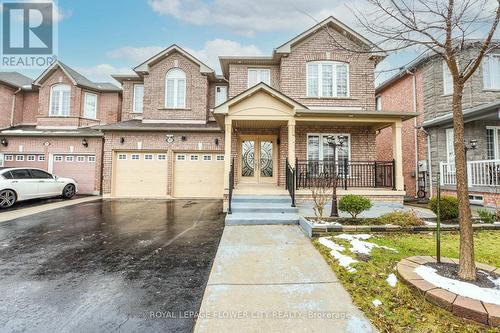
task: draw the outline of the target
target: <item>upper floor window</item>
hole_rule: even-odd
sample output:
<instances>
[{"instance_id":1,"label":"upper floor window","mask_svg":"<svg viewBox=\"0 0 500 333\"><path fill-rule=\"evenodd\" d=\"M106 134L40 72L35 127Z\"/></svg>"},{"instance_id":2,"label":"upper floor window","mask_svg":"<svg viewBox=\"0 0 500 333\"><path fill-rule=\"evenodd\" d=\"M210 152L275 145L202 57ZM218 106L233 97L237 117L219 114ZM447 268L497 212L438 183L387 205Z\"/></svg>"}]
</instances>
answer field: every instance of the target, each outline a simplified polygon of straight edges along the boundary
<instances>
[{"instance_id":1,"label":"upper floor window","mask_svg":"<svg viewBox=\"0 0 500 333\"><path fill-rule=\"evenodd\" d=\"M216 86L215 89L215 106L217 106L223 103L227 100L227 87L225 86Z\"/></svg>"},{"instance_id":2,"label":"upper floor window","mask_svg":"<svg viewBox=\"0 0 500 333\"><path fill-rule=\"evenodd\" d=\"M382 109L382 101L381 96L376 96L375 101L376 111L381 111Z\"/></svg>"},{"instance_id":3,"label":"upper floor window","mask_svg":"<svg viewBox=\"0 0 500 333\"><path fill-rule=\"evenodd\" d=\"M500 89L500 54L492 54L484 57L483 62L483 81L484 89Z\"/></svg>"},{"instance_id":4,"label":"upper floor window","mask_svg":"<svg viewBox=\"0 0 500 333\"><path fill-rule=\"evenodd\" d=\"M51 87L50 100L50 116L70 116L70 109L71 87L68 85L63 84L59 84Z\"/></svg>"},{"instance_id":5,"label":"upper floor window","mask_svg":"<svg viewBox=\"0 0 500 333\"><path fill-rule=\"evenodd\" d=\"M133 112L136 113L143 113L143 107L144 89L144 85L142 84L134 84L133 108Z\"/></svg>"},{"instance_id":6,"label":"upper floor window","mask_svg":"<svg viewBox=\"0 0 500 333\"><path fill-rule=\"evenodd\" d=\"M268 85L270 85L270 69L268 68L249 68L248 71L248 88L252 87L256 85L261 82L263 82Z\"/></svg>"},{"instance_id":7,"label":"upper floor window","mask_svg":"<svg viewBox=\"0 0 500 333\"><path fill-rule=\"evenodd\" d=\"M453 79L451 73L447 64L444 60L443 63L443 94L446 95L451 94L453 91Z\"/></svg>"},{"instance_id":8,"label":"upper floor window","mask_svg":"<svg viewBox=\"0 0 500 333\"><path fill-rule=\"evenodd\" d=\"M349 97L349 69L348 64L339 62L326 61L318 62L314 61L307 64L307 97Z\"/></svg>"},{"instance_id":9,"label":"upper floor window","mask_svg":"<svg viewBox=\"0 0 500 333\"><path fill-rule=\"evenodd\" d=\"M166 76L166 82L165 105L166 108L186 108L186 76L185 72L178 68L173 69L169 70Z\"/></svg>"},{"instance_id":10,"label":"upper floor window","mask_svg":"<svg viewBox=\"0 0 500 333\"><path fill-rule=\"evenodd\" d=\"M87 118L92 119L96 119L97 117L97 95L92 93L85 93L84 98L84 117Z\"/></svg>"}]
</instances>

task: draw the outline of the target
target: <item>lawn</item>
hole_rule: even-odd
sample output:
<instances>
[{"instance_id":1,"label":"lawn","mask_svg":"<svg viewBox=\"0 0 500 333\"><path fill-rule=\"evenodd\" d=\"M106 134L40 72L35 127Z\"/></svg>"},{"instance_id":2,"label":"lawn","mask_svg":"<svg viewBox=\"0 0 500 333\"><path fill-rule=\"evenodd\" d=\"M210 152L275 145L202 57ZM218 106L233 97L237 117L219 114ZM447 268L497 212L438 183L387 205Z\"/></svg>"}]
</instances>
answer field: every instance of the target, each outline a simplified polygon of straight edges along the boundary
<instances>
[{"instance_id":1,"label":"lawn","mask_svg":"<svg viewBox=\"0 0 500 333\"><path fill-rule=\"evenodd\" d=\"M390 287L386 281L387 276L392 273L396 273L395 266L397 262L406 257L420 255L435 255L435 236L429 232L424 234L377 234L368 241L393 248L399 252L390 251L378 248L373 249L369 257L358 258L349 251L349 243L338 239L333 240L346 247L344 254L346 254L360 261L352 265L358 272L350 273L339 265L330 255L330 250L314 240L314 244L324 257L353 298L355 304L359 307L381 332L500 332L500 329L489 328L457 318L450 313L429 303L421 296L399 281L394 288ZM475 233L475 245L476 261L495 266L500 268L500 232L488 232L484 231ZM459 238L457 233L442 233L442 255L453 258L458 258ZM377 308L371 303L375 299L381 300L382 304Z\"/></svg>"}]
</instances>

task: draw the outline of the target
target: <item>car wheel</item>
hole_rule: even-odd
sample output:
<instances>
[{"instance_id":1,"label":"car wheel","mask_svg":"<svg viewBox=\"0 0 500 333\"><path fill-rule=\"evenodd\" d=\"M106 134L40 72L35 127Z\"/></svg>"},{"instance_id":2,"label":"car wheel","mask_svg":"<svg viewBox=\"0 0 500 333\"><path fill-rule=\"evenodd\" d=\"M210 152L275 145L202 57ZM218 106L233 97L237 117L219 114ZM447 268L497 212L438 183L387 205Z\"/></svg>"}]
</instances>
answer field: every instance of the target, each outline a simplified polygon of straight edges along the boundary
<instances>
[{"instance_id":1,"label":"car wheel","mask_svg":"<svg viewBox=\"0 0 500 333\"><path fill-rule=\"evenodd\" d=\"M62 195L64 199L68 199L72 198L75 194L75 187L73 184L69 184L64 187Z\"/></svg>"},{"instance_id":2,"label":"car wheel","mask_svg":"<svg viewBox=\"0 0 500 333\"><path fill-rule=\"evenodd\" d=\"M0 208L8 208L14 205L17 199L16 193L14 191L10 190L4 190L0 192Z\"/></svg>"}]
</instances>

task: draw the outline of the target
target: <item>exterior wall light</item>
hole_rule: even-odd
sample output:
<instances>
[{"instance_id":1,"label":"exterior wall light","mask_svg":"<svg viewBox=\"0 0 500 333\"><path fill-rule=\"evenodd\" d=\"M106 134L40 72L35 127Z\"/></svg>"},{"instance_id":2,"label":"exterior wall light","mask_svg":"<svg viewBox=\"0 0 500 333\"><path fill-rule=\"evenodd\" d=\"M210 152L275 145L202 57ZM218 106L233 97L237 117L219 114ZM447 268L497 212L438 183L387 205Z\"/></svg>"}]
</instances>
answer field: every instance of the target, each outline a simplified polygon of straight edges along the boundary
<instances>
[{"instance_id":1,"label":"exterior wall light","mask_svg":"<svg viewBox=\"0 0 500 333\"><path fill-rule=\"evenodd\" d=\"M172 143L176 140L174 140L174 136L172 135L167 135L166 138L166 142L168 143Z\"/></svg>"},{"instance_id":2,"label":"exterior wall light","mask_svg":"<svg viewBox=\"0 0 500 333\"><path fill-rule=\"evenodd\" d=\"M7 147L8 145L8 140L6 138L2 138L0 142L2 146Z\"/></svg>"},{"instance_id":3,"label":"exterior wall light","mask_svg":"<svg viewBox=\"0 0 500 333\"><path fill-rule=\"evenodd\" d=\"M125 140L125 138L123 137L120 138L120 143L123 144L124 144Z\"/></svg>"},{"instance_id":4,"label":"exterior wall light","mask_svg":"<svg viewBox=\"0 0 500 333\"><path fill-rule=\"evenodd\" d=\"M215 138L215 140L214 141L216 146L219 146L219 138Z\"/></svg>"},{"instance_id":5,"label":"exterior wall light","mask_svg":"<svg viewBox=\"0 0 500 333\"><path fill-rule=\"evenodd\" d=\"M182 136L181 139L183 142L187 141L187 137L186 136Z\"/></svg>"},{"instance_id":6,"label":"exterior wall light","mask_svg":"<svg viewBox=\"0 0 500 333\"><path fill-rule=\"evenodd\" d=\"M81 144L86 148L88 148L88 144L89 145L87 140L84 138L83 140L82 138Z\"/></svg>"}]
</instances>

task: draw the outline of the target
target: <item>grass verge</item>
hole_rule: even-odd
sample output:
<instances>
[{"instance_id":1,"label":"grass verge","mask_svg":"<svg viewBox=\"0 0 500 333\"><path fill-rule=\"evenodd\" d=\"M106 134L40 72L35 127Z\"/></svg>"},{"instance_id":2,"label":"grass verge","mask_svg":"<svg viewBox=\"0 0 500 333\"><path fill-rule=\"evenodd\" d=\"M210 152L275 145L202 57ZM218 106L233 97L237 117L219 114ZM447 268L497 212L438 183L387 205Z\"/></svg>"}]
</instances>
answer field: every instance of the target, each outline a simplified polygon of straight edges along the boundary
<instances>
[{"instance_id":1,"label":"grass verge","mask_svg":"<svg viewBox=\"0 0 500 333\"><path fill-rule=\"evenodd\" d=\"M358 258L350 252L348 243L338 239L334 241L347 247L345 253L361 261L353 265L358 272L349 273L334 260L329 254L330 250L314 240L314 244L329 264L352 297L354 302L366 315L381 332L500 332L500 329L489 328L456 317L449 312L431 304L424 297L398 281L395 288L390 287L386 281L387 276L392 273L396 274L395 265L403 258L419 255L435 255L435 234L380 234L376 235L368 241L396 249L398 253L378 248L373 250L369 257ZM500 232L492 232L482 231L475 233L475 245L476 261L495 266L500 268ZM458 258L459 238L457 233L442 233L442 256ZM371 303L375 299L381 300L382 305L376 307Z\"/></svg>"}]
</instances>

